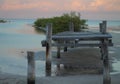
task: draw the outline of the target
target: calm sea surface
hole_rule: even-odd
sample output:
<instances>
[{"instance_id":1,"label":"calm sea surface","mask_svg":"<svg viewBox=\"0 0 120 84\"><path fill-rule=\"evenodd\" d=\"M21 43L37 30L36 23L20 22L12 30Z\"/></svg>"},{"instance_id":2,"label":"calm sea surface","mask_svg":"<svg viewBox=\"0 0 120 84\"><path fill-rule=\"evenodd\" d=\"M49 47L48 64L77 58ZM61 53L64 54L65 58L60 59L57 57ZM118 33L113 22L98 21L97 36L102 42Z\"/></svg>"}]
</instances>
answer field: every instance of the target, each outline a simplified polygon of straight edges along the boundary
<instances>
[{"instance_id":1,"label":"calm sea surface","mask_svg":"<svg viewBox=\"0 0 120 84\"><path fill-rule=\"evenodd\" d=\"M44 51L44 48L41 47L41 40L45 39L45 35L41 33L42 34L38 34L34 29L32 26L35 20L31 20L15 19L10 19L9 22L5 23L0 23L0 72L10 73L15 74L23 75L27 75L27 65L26 52L29 50ZM120 73L120 52L119 54L120 48L120 21L108 21L108 32L109 32L113 35L113 39L114 47L111 47L109 50L110 57L111 55L113 60L114 59L113 67L115 72L113 72L110 74ZM36 62L36 74L39 76L44 76L44 60L41 60ZM88 24L91 29L89 30L98 30L99 24L102 21L96 20L88 20L87 24ZM94 28L91 28L92 27Z\"/></svg>"}]
</instances>

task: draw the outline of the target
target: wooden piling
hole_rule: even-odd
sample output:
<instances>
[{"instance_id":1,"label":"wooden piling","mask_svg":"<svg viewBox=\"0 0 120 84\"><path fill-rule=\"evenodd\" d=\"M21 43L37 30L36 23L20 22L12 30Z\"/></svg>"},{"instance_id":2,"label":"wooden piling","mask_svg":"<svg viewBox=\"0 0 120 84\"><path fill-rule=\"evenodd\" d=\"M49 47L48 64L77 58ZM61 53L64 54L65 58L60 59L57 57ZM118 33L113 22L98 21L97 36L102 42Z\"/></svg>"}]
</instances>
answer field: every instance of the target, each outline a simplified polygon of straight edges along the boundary
<instances>
[{"instance_id":1,"label":"wooden piling","mask_svg":"<svg viewBox=\"0 0 120 84\"><path fill-rule=\"evenodd\" d=\"M100 45L101 57L103 61L103 84L111 84L110 70L109 59L108 52L108 48L109 40L107 39L101 39L101 45L102 43L101 47ZM100 31L102 34L106 34L107 25L107 21L103 21L103 22L99 24L100 30Z\"/></svg>"},{"instance_id":2,"label":"wooden piling","mask_svg":"<svg viewBox=\"0 0 120 84\"><path fill-rule=\"evenodd\" d=\"M74 26L73 22L70 22L69 25L69 31L73 32L74 30ZM67 52L67 46L64 47L64 52ZM66 44L67 42L68 41L63 42Z\"/></svg>"},{"instance_id":3,"label":"wooden piling","mask_svg":"<svg viewBox=\"0 0 120 84\"><path fill-rule=\"evenodd\" d=\"M69 31L73 31L72 32L74 31L74 26L73 22L70 22L69 27Z\"/></svg>"},{"instance_id":4,"label":"wooden piling","mask_svg":"<svg viewBox=\"0 0 120 84\"><path fill-rule=\"evenodd\" d=\"M52 24L47 24L46 29L47 27L46 36L46 76L51 76L51 65L52 53L51 48L52 50L51 46L52 48Z\"/></svg>"},{"instance_id":5,"label":"wooden piling","mask_svg":"<svg viewBox=\"0 0 120 84\"><path fill-rule=\"evenodd\" d=\"M60 46L58 46L57 49L57 58L60 58Z\"/></svg>"},{"instance_id":6,"label":"wooden piling","mask_svg":"<svg viewBox=\"0 0 120 84\"><path fill-rule=\"evenodd\" d=\"M102 45L98 48L100 48L101 58L101 60L103 60L104 52L104 48L103 50L104 46L104 40L102 38L101 43Z\"/></svg>"},{"instance_id":7,"label":"wooden piling","mask_svg":"<svg viewBox=\"0 0 120 84\"><path fill-rule=\"evenodd\" d=\"M103 27L102 31L103 29L102 33L105 34L107 29L107 21L103 21L102 24L102 29Z\"/></svg>"},{"instance_id":8,"label":"wooden piling","mask_svg":"<svg viewBox=\"0 0 120 84\"><path fill-rule=\"evenodd\" d=\"M108 53L108 39L107 41L105 38L104 42L103 46L104 44L103 49L104 53L103 58L103 84L111 84L110 70L109 60Z\"/></svg>"},{"instance_id":9,"label":"wooden piling","mask_svg":"<svg viewBox=\"0 0 120 84\"><path fill-rule=\"evenodd\" d=\"M67 52L67 46L64 47L64 52ZM63 43L66 44L68 42L66 41Z\"/></svg>"},{"instance_id":10,"label":"wooden piling","mask_svg":"<svg viewBox=\"0 0 120 84\"><path fill-rule=\"evenodd\" d=\"M106 32L107 25L107 21L101 21L103 22L99 24L100 32L103 34L107 33ZM102 61L104 56L102 55L105 53L103 47L105 46L103 45L101 46L100 47L101 57ZM101 40L101 44L104 44L104 42L102 38Z\"/></svg>"},{"instance_id":11,"label":"wooden piling","mask_svg":"<svg viewBox=\"0 0 120 84\"><path fill-rule=\"evenodd\" d=\"M103 28L102 27L102 23L99 23L99 28L101 29L99 29L102 34Z\"/></svg>"},{"instance_id":12,"label":"wooden piling","mask_svg":"<svg viewBox=\"0 0 120 84\"><path fill-rule=\"evenodd\" d=\"M35 84L35 63L34 56L34 52L29 51L27 52L28 66L28 73L27 80L27 84Z\"/></svg>"},{"instance_id":13,"label":"wooden piling","mask_svg":"<svg viewBox=\"0 0 120 84\"><path fill-rule=\"evenodd\" d=\"M107 32L107 21L101 21L103 22L99 24L100 32L104 34Z\"/></svg>"}]
</instances>

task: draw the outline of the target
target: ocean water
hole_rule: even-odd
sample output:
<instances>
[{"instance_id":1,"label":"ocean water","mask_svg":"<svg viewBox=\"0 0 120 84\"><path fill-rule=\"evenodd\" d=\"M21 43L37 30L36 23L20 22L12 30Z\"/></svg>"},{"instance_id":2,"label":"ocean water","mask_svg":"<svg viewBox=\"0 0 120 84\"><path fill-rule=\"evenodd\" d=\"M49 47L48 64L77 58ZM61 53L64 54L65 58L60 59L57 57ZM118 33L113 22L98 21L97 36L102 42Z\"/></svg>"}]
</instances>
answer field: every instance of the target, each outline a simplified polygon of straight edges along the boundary
<instances>
[{"instance_id":1,"label":"ocean water","mask_svg":"<svg viewBox=\"0 0 120 84\"><path fill-rule=\"evenodd\" d=\"M108 20L107 22L107 26L110 27L120 27L120 21L118 20ZM87 23L90 27L99 27L99 23L102 23L102 20L88 20Z\"/></svg>"},{"instance_id":2,"label":"ocean water","mask_svg":"<svg viewBox=\"0 0 120 84\"><path fill-rule=\"evenodd\" d=\"M45 35L41 33L38 34L32 26L35 20L27 19L9 19L9 22L5 23L0 23L0 72L15 74L22 75L27 75L27 61L26 56L27 56L26 52L30 50L34 51L41 51L41 52L45 50L43 47L42 49L41 42L44 38L45 40ZM109 53L111 58L113 62L113 66L114 72L111 72L111 74L120 73L120 66L119 68L120 62L120 52L119 54L120 48L120 21L108 21L108 32L112 33L114 46L109 48ZM44 76L45 74L45 70L44 64L45 66L45 61L43 60L39 60L41 61L36 61L36 72L37 76ZM88 20L87 24L89 25L90 31L96 30L97 32L99 29L99 23L102 21L98 20Z\"/></svg>"},{"instance_id":3,"label":"ocean water","mask_svg":"<svg viewBox=\"0 0 120 84\"><path fill-rule=\"evenodd\" d=\"M33 24L35 20L27 20L15 19L11 19L13 20L9 20L9 22L5 23L0 23L0 71L3 72L7 73L23 75L27 75L27 60L26 58L27 54L26 56L27 51L32 50L32 51L35 50L41 50L42 46L41 48L41 40L45 39L45 35L41 34L38 34L34 29L32 26L32 24ZM43 76L44 74L44 67L42 66L40 67L38 67L38 69L35 70L40 70L42 71L37 73L41 73ZM39 66L39 65L39 64L44 65L44 61L39 61L36 65L38 66L35 67Z\"/></svg>"}]
</instances>

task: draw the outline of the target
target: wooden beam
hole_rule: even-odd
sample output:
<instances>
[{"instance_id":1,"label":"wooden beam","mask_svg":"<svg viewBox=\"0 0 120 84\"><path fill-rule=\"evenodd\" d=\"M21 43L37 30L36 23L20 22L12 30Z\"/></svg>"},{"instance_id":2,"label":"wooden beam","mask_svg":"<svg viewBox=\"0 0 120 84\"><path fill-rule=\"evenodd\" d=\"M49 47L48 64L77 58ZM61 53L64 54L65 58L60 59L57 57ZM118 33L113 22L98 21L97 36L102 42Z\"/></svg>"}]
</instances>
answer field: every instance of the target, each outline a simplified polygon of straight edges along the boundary
<instances>
[{"instance_id":1,"label":"wooden beam","mask_svg":"<svg viewBox=\"0 0 120 84\"><path fill-rule=\"evenodd\" d=\"M35 84L35 65L34 52L29 51L27 52L28 66L28 71L27 76L28 74L27 78L28 76L27 80L27 84Z\"/></svg>"},{"instance_id":2,"label":"wooden beam","mask_svg":"<svg viewBox=\"0 0 120 84\"><path fill-rule=\"evenodd\" d=\"M69 43L63 44L65 43L58 43L60 44L56 43L53 43L52 46L55 46L68 47L72 46L77 47L88 47L86 46L91 47L98 47L102 45L101 43L79 43L73 44ZM113 46L113 44L111 43L109 43L108 46ZM67 51L67 49L63 50L66 51Z\"/></svg>"},{"instance_id":3,"label":"wooden beam","mask_svg":"<svg viewBox=\"0 0 120 84\"><path fill-rule=\"evenodd\" d=\"M52 45L51 47L52 41L52 24L47 24L46 29L47 29L46 34L46 76L51 76L51 66L52 52L52 47L51 49Z\"/></svg>"},{"instance_id":4,"label":"wooden beam","mask_svg":"<svg viewBox=\"0 0 120 84\"><path fill-rule=\"evenodd\" d=\"M63 41L67 40L65 41L69 40L73 40L77 39L82 40L92 40L97 39L97 40L109 38L111 38L113 37L109 34L92 34L90 35L77 35L71 36L67 35L61 36L54 36L56 35L52 36L53 41L54 40L65 40Z\"/></svg>"}]
</instances>

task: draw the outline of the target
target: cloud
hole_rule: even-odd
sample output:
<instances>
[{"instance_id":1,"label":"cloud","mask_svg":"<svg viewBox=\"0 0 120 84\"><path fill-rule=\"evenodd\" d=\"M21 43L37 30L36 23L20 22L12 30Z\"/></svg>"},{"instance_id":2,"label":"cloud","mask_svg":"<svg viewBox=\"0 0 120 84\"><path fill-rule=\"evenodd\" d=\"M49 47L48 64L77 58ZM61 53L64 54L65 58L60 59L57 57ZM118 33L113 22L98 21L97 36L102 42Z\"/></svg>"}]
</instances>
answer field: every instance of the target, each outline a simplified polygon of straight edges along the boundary
<instances>
[{"instance_id":1,"label":"cloud","mask_svg":"<svg viewBox=\"0 0 120 84\"><path fill-rule=\"evenodd\" d=\"M68 10L83 11L97 11L101 10L108 11L112 11L114 10L119 11L120 9L120 0L67 0L63 1L49 0L3 0L5 1L1 0L0 3L1 1L1 5L0 10L20 10L37 9L43 11L59 11L63 10L61 11Z\"/></svg>"},{"instance_id":2,"label":"cloud","mask_svg":"<svg viewBox=\"0 0 120 84\"><path fill-rule=\"evenodd\" d=\"M74 0L70 3L72 4L68 6L70 8L74 10L88 11L120 11L120 7L119 3L120 5L120 0Z\"/></svg>"},{"instance_id":3,"label":"cloud","mask_svg":"<svg viewBox=\"0 0 120 84\"><path fill-rule=\"evenodd\" d=\"M20 1L20 0L14 0L12 2L8 2L9 0L5 0L4 3L2 5L1 8L0 8L1 10L6 10L7 11L7 10L27 10L27 9L39 9L39 10L44 10L44 11L47 11L47 10L54 8L55 4L51 2L48 2L48 1L39 1L39 0L36 0L33 2L33 0L29 0L29 1L26 0L26 2L23 1L22 0ZM31 1L31 2L30 2Z\"/></svg>"},{"instance_id":4,"label":"cloud","mask_svg":"<svg viewBox=\"0 0 120 84\"><path fill-rule=\"evenodd\" d=\"M120 0L94 0L91 4L90 6L95 10L99 10L98 11L100 10L107 11L120 11L120 7L119 3L120 5Z\"/></svg>"},{"instance_id":5,"label":"cloud","mask_svg":"<svg viewBox=\"0 0 120 84\"><path fill-rule=\"evenodd\" d=\"M111 17L115 18L118 18L120 13L120 0L61 0L63 1L57 0L0 0L0 17L49 17L57 15L60 15L66 12L74 11L83 13L82 15L85 19L87 16L87 18L91 17L92 18L106 17L107 19L108 15L110 19Z\"/></svg>"}]
</instances>

